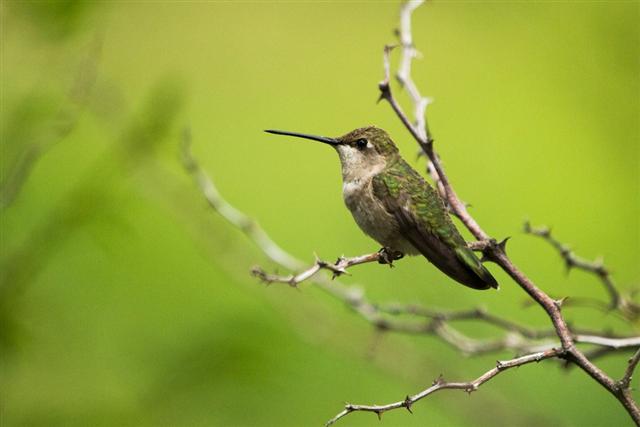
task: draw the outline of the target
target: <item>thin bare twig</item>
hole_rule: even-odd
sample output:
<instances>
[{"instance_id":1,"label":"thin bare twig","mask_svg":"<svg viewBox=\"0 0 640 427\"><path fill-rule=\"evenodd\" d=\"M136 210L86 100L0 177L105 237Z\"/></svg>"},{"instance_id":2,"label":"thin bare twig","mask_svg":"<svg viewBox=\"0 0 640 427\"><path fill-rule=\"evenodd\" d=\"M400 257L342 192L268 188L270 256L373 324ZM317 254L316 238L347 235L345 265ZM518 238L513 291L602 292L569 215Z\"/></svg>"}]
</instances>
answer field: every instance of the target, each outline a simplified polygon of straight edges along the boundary
<instances>
[{"instance_id":1,"label":"thin bare twig","mask_svg":"<svg viewBox=\"0 0 640 427\"><path fill-rule=\"evenodd\" d=\"M286 252L270 238L258 224L249 217L235 208L222 197L213 183L206 173L201 169L191 152L191 135L189 129L185 129L183 134L181 150L182 160L184 167L193 177L208 203L211 207L233 225L241 230L253 240L273 262L282 265L286 268L292 270L300 269L304 264Z\"/></svg>"},{"instance_id":2,"label":"thin bare twig","mask_svg":"<svg viewBox=\"0 0 640 427\"><path fill-rule=\"evenodd\" d=\"M282 276L267 273L260 267L253 267L252 274L268 284L273 283L284 283L296 288L302 282L311 278L323 269L332 273L332 278L338 277L343 274L348 274L347 269L353 266L373 262L383 262L381 252L375 252L373 253L349 258L343 257L339 257L335 263L330 263L316 257L315 263L307 269L295 275Z\"/></svg>"},{"instance_id":3,"label":"thin bare twig","mask_svg":"<svg viewBox=\"0 0 640 427\"><path fill-rule=\"evenodd\" d=\"M420 316L433 320L427 330L436 334L446 342L466 354L481 354L508 349L523 352L530 352L540 348L550 348L558 345L557 341L548 339L557 337L556 331L552 328L538 330L524 326L512 321L492 314L481 308L467 310L447 311L434 309L415 304L400 304L395 303L378 305L378 309L382 312L395 316L404 315ZM617 350L640 346L640 336L616 336L610 333L577 329L572 329L573 339L578 343L595 345L612 350ZM491 340L479 340L463 335L457 330L452 328L452 322L467 321L481 322L503 330L507 333L503 338Z\"/></svg>"},{"instance_id":4,"label":"thin bare twig","mask_svg":"<svg viewBox=\"0 0 640 427\"><path fill-rule=\"evenodd\" d=\"M411 28L411 18L413 11L423 4L425 0L414 0L407 2L400 12L400 28L398 33L401 49L402 47L400 65L396 74L396 79L405 90L410 97L414 106L414 125L421 138L428 142L433 140L427 120L426 113L426 109L433 101L431 98L422 96L411 75L411 68L413 59L422 56L414 46ZM431 177L441 196L446 200L446 191L434 166L429 158L427 164L427 172ZM385 67L390 68L389 61L385 61ZM423 149L422 154L426 154Z\"/></svg>"},{"instance_id":5,"label":"thin bare twig","mask_svg":"<svg viewBox=\"0 0 640 427\"><path fill-rule=\"evenodd\" d=\"M420 55L413 43L411 27L411 16L414 10L424 3L424 0L413 0L407 2L405 6L401 11L400 18L401 23L399 31L400 44L402 53L400 66L396 74L396 78L412 99L415 108L414 112L415 126L418 132L423 139L428 141L432 139L426 119L426 108L432 102L430 98L423 97L411 76L411 70L412 60Z\"/></svg>"},{"instance_id":6,"label":"thin bare twig","mask_svg":"<svg viewBox=\"0 0 640 427\"><path fill-rule=\"evenodd\" d=\"M486 372L475 380L467 382L447 382L441 377L436 379L430 387L412 396L408 396L404 399L399 401L384 405L363 405L347 404L343 410L327 422L325 426L330 426L345 416L353 412L374 412L380 419L384 412L396 409L403 408L412 413L412 405L418 401L438 391L448 389L455 389L464 391L468 393L474 392L482 385L501 373L511 368L518 367L523 365L548 359L563 356L563 350L554 348L543 351L530 354L510 360L502 361L498 361L495 367Z\"/></svg>"},{"instance_id":7,"label":"thin bare twig","mask_svg":"<svg viewBox=\"0 0 640 427\"><path fill-rule=\"evenodd\" d=\"M640 347L640 337L635 336L631 337L616 338L603 336L580 334L574 336L574 342L593 344L614 349L634 347Z\"/></svg>"},{"instance_id":8,"label":"thin bare twig","mask_svg":"<svg viewBox=\"0 0 640 427\"><path fill-rule=\"evenodd\" d=\"M623 297L618 290L609 271L600 259L594 261L590 261L575 254L569 246L556 239L552 234L550 228L545 226L533 227L529 222L525 222L524 229L525 233L540 237L556 249L564 261L568 272L573 268L579 269L594 274L599 278L609 295L610 299L609 309L618 310L631 319L636 319L640 314L640 306L637 304Z\"/></svg>"},{"instance_id":9,"label":"thin bare twig","mask_svg":"<svg viewBox=\"0 0 640 427\"><path fill-rule=\"evenodd\" d=\"M468 213L466 208L466 204L461 201L451 186L441 164L439 157L435 152L433 148L434 141L430 134L426 129L426 117L423 122L418 121L418 123L424 123L425 129L420 129L412 123L399 104L393 95L390 85L390 56L393 46L385 46L383 59L385 72L385 77L378 85L380 92L380 99L386 100L390 105L398 117L417 142L430 161L429 167L432 171L432 175L437 177L437 184L440 192L444 193L444 197L453 214L457 216L478 240L482 241L486 241L490 240L489 235L485 233L477 223ZM400 15L407 13L404 8Z\"/></svg>"},{"instance_id":10,"label":"thin bare twig","mask_svg":"<svg viewBox=\"0 0 640 427\"><path fill-rule=\"evenodd\" d=\"M628 361L628 365L622 378L618 383L620 388L623 390L628 390L630 387L631 380L635 370L637 366L640 361L640 347Z\"/></svg>"},{"instance_id":11,"label":"thin bare twig","mask_svg":"<svg viewBox=\"0 0 640 427\"><path fill-rule=\"evenodd\" d=\"M543 338L556 337L554 329L541 330L537 330L523 326L507 319L488 313L485 309L479 308L468 310L449 311L435 310L430 308L415 304L404 305L400 304L386 304L379 307L381 311L394 315L409 314L449 322L467 320L480 321L490 325L495 326L508 332L514 332L520 334L522 337L534 340Z\"/></svg>"}]
</instances>

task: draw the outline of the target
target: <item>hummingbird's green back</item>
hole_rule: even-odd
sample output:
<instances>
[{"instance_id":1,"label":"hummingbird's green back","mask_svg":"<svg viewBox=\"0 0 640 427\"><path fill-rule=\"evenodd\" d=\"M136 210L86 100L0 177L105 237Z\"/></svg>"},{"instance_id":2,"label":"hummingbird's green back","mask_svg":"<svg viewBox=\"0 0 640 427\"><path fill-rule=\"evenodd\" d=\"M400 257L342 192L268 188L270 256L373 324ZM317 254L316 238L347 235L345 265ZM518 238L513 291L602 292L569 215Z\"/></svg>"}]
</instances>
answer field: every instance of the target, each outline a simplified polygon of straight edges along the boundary
<instances>
[{"instance_id":1,"label":"hummingbird's green back","mask_svg":"<svg viewBox=\"0 0 640 427\"><path fill-rule=\"evenodd\" d=\"M431 186L406 162L399 155L391 158L385 169L373 178L372 183L373 193L396 219L399 225L399 232L432 263L448 275L461 283L476 289L486 289L497 286L497 282L476 256L467 246L465 241L454 225L441 198L435 189Z\"/></svg>"}]
</instances>

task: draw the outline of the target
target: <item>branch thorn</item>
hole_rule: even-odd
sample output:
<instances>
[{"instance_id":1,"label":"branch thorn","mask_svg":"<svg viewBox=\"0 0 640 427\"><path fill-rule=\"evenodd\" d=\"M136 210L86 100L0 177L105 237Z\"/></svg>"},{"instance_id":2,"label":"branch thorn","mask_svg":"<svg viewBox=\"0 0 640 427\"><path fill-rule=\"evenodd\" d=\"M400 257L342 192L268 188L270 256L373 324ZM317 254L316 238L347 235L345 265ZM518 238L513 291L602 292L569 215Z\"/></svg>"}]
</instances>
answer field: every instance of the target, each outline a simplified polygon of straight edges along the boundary
<instances>
[{"instance_id":1,"label":"branch thorn","mask_svg":"<svg viewBox=\"0 0 640 427\"><path fill-rule=\"evenodd\" d=\"M564 302L570 297L566 296L554 301L554 304L559 308L561 308L564 303Z\"/></svg>"},{"instance_id":2,"label":"branch thorn","mask_svg":"<svg viewBox=\"0 0 640 427\"><path fill-rule=\"evenodd\" d=\"M413 414L411 407L413 402L412 401L409 395L408 394L405 398L404 402L404 406L407 410L409 413Z\"/></svg>"},{"instance_id":3,"label":"branch thorn","mask_svg":"<svg viewBox=\"0 0 640 427\"><path fill-rule=\"evenodd\" d=\"M506 245L509 240L511 237L512 236L508 236L498 243L498 248L503 252L506 254Z\"/></svg>"}]
</instances>

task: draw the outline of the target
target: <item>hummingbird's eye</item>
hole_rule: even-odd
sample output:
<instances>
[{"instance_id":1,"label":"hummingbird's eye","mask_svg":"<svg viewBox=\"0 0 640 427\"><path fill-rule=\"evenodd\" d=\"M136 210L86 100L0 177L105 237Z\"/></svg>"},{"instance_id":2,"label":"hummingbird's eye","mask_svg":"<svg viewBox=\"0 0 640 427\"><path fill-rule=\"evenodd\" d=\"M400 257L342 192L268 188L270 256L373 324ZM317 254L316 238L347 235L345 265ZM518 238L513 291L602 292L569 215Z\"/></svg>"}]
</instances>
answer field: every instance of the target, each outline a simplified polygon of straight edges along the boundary
<instances>
[{"instance_id":1,"label":"hummingbird's eye","mask_svg":"<svg viewBox=\"0 0 640 427\"><path fill-rule=\"evenodd\" d=\"M366 148L368 142L367 141L365 138L361 138L356 141L356 147L361 150L365 148Z\"/></svg>"}]
</instances>

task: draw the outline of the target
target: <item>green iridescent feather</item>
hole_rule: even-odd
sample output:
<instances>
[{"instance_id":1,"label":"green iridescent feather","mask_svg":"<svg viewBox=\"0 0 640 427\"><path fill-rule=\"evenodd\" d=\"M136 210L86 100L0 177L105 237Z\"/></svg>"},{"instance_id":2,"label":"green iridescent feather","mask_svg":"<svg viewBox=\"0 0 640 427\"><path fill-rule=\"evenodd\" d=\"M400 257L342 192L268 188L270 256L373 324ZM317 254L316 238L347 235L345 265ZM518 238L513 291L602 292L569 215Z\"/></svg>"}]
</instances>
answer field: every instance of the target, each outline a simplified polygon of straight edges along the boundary
<instances>
[{"instance_id":1,"label":"green iridescent feather","mask_svg":"<svg viewBox=\"0 0 640 427\"><path fill-rule=\"evenodd\" d=\"M467 246L465 241L456 228L448 214L443 201L434 188L429 184L399 156L395 156L392 162L379 174L372 179L373 195L384 205L388 212L397 218L401 228L400 232L426 257L433 263L453 276L470 273L474 278L469 286L479 289L497 287L496 281L476 256ZM455 260L468 272L461 271Z\"/></svg>"}]
</instances>

